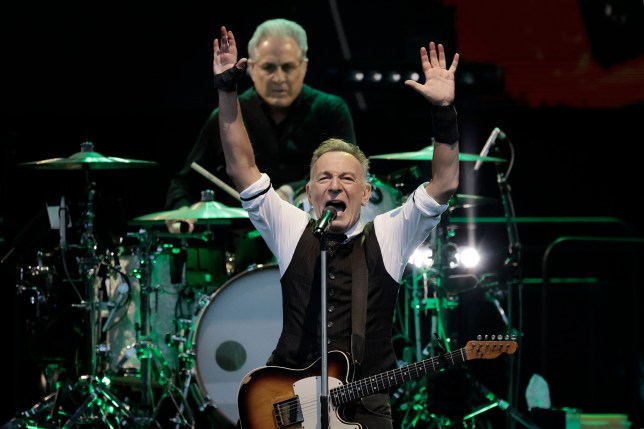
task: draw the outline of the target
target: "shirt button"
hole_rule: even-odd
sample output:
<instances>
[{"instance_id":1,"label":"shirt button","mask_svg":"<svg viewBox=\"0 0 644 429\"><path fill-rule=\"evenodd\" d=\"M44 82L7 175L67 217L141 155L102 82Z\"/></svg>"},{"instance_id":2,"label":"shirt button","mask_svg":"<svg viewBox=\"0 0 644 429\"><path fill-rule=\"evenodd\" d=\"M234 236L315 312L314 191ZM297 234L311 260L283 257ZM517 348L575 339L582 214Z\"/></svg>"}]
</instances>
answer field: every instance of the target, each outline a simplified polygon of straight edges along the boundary
<instances>
[{"instance_id":1,"label":"shirt button","mask_svg":"<svg viewBox=\"0 0 644 429\"><path fill-rule=\"evenodd\" d=\"M328 321L327 327L329 328L333 327L334 323L335 322L331 321L329 323Z\"/></svg>"},{"instance_id":2,"label":"shirt button","mask_svg":"<svg viewBox=\"0 0 644 429\"><path fill-rule=\"evenodd\" d=\"M328 339L327 342L327 344L331 344L332 340L330 339Z\"/></svg>"},{"instance_id":3,"label":"shirt button","mask_svg":"<svg viewBox=\"0 0 644 429\"><path fill-rule=\"evenodd\" d=\"M334 296L335 294L335 290L333 289L329 289L329 296Z\"/></svg>"},{"instance_id":4,"label":"shirt button","mask_svg":"<svg viewBox=\"0 0 644 429\"><path fill-rule=\"evenodd\" d=\"M328 311L330 313L332 313L335 309L334 305L330 305L332 306L329 306Z\"/></svg>"},{"instance_id":5,"label":"shirt button","mask_svg":"<svg viewBox=\"0 0 644 429\"><path fill-rule=\"evenodd\" d=\"M330 272L328 275L328 277L332 280L336 279L334 278L336 277L334 273Z\"/></svg>"}]
</instances>

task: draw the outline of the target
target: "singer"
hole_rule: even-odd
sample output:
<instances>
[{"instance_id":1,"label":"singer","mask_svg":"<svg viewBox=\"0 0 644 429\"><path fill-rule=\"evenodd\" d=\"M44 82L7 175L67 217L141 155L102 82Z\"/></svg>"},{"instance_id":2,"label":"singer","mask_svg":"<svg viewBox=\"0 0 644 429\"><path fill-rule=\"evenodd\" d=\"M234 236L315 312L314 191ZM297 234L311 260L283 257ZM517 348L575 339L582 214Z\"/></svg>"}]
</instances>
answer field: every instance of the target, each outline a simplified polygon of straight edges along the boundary
<instances>
[{"instance_id":1,"label":"singer","mask_svg":"<svg viewBox=\"0 0 644 429\"><path fill-rule=\"evenodd\" d=\"M409 80L404 84L425 98L432 106L434 153L430 178L413 192L403 205L364 223L360 219L361 207L368 203L372 190L368 180L369 160L357 146L335 138L323 141L314 152L310 162L310 178L306 186L306 195L320 221L313 219L310 214L283 200L272 187L271 178L257 167L253 150L244 125L235 88L222 82L218 89L220 130L228 174L239 192L243 207L278 261L283 300L283 329L271 356L267 356L267 365L290 369L306 368L320 359L320 329L327 329L329 351L339 350L350 356L355 366L354 381L396 368L396 358L392 341L392 323L399 287L408 258L437 225L459 183L459 157L457 117L455 107L455 74L459 59L458 53L448 65L443 45L430 42L428 47L420 47L420 60L424 76L424 84ZM338 427L337 420L356 422L369 429L391 429L393 425L389 393L378 390L329 413L329 427ZM234 67L245 68L247 59L238 59L238 42L231 31L221 26L220 37L213 42L214 54L213 69L216 76ZM320 285L320 240L316 236L328 229L328 233L347 236L328 260L328 292L327 308L321 308ZM240 422L243 429L274 426L273 408L262 410L262 405L239 401ZM352 293L364 291L366 306L366 326L352 327ZM303 425L316 427L316 420L309 421L311 407L307 407ZM328 325L320 327L320 311L328 312ZM251 423L263 418L262 411L268 415L267 421L256 425ZM275 62L279 63L279 52L275 52ZM275 76L276 87L282 81ZM246 384L240 394L252 385ZM278 67L273 73L283 73Z\"/></svg>"}]
</instances>

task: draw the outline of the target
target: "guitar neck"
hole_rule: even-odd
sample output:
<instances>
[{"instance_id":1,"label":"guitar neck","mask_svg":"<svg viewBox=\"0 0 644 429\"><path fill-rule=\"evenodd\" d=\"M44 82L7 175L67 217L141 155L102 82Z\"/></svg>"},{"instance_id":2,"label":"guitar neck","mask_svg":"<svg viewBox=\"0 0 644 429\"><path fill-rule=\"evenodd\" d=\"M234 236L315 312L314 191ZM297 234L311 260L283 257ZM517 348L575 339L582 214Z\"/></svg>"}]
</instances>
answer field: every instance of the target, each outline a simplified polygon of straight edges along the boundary
<instances>
[{"instance_id":1,"label":"guitar neck","mask_svg":"<svg viewBox=\"0 0 644 429\"><path fill-rule=\"evenodd\" d=\"M474 359L493 359L503 354L513 354L519 345L514 341L484 340L486 341L468 341L466 346L455 351L414 363L344 385L339 386L330 390L330 395L334 406L338 406L343 404L390 388L425 375L433 374L444 368L457 365L466 361Z\"/></svg>"},{"instance_id":2,"label":"guitar neck","mask_svg":"<svg viewBox=\"0 0 644 429\"><path fill-rule=\"evenodd\" d=\"M383 391L396 386L402 383L416 379L426 375L433 374L444 368L462 363L467 360L464 347L453 352L447 353L441 356L432 357L422 361L410 364L376 375L343 385L330 390L330 396L334 406L338 406L365 396Z\"/></svg>"}]
</instances>

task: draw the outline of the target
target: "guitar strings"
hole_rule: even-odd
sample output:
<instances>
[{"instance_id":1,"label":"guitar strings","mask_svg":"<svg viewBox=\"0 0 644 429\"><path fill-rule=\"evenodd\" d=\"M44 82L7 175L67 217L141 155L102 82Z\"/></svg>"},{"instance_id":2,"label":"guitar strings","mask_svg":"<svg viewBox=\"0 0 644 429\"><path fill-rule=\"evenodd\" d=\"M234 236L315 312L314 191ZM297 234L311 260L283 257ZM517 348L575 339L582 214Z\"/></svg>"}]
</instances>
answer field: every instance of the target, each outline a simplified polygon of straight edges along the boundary
<instances>
[{"instance_id":1,"label":"guitar strings","mask_svg":"<svg viewBox=\"0 0 644 429\"><path fill-rule=\"evenodd\" d=\"M330 389L331 405L336 406L341 405L352 400L359 399L370 394L376 393L404 382L433 373L428 371L430 363L434 373L445 368L449 360L453 365L467 361L467 354L471 352L480 352L491 347L487 341L472 347L465 347L440 356L436 356L373 376L369 377ZM317 394L293 398L284 402L278 406L279 415L297 416L297 412L301 411L303 415L313 411L317 412L319 397ZM496 351L503 351L497 345L493 345ZM363 389L368 392L362 395ZM371 391L369 394L369 386L371 386ZM458 362L454 361L458 357ZM419 372L422 367L423 372Z\"/></svg>"}]
</instances>

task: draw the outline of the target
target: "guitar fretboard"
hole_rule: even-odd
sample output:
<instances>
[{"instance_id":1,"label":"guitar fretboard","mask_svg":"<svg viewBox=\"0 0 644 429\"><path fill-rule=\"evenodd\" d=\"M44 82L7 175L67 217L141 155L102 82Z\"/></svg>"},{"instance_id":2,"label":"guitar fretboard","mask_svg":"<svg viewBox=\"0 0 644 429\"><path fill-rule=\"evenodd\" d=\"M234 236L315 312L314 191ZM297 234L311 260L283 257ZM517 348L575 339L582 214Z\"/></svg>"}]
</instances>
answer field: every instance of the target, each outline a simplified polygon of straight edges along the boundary
<instances>
[{"instance_id":1,"label":"guitar fretboard","mask_svg":"<svg viewBox=\"0 0 644 429\"><path fill-rule=\"evenodd\" d=\"M425 375L432 374L444 368L456 365L466 361L465 348L460 349L440 356L434 357L418 362L406 365L386 372L337 387L330 390L330 397L334 406L338 406L348 402L362 398L371 394L377 393L398 385L404 382L419 378Z\"/></svg>"}]
</instances>

